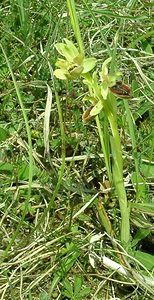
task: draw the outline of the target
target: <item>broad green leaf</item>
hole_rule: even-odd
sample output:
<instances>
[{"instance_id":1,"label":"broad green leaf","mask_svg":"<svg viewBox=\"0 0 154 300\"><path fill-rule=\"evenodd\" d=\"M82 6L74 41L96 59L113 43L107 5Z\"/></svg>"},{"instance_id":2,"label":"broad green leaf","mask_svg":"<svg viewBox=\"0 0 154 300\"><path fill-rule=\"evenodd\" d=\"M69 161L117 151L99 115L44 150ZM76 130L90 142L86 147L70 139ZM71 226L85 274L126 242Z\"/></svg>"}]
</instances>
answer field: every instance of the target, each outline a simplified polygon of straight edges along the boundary
<instances>
[{"instance_id":1,"label":"broad green leaf","mask_svg":"<svg viewBox=\"0 0 154 300\"><path fill-rule=\"evenodd\" d=\"M48 293L43 291L44 292L41 292L39 296L39 300L50 300L50 295L49 297Z\"/></svg>"},{"instance_id":2,"label":"broad green leaf","mask_svg":"<svg viewBox=\"0 0 154 300\"><path fill-rule=\"evenodd\" d=\"M5 141L7 138L9 134L8 135L8 131L1 127L0 128L0 142L3 141Z\"/></svg>"},{"instance_id":3,"label":"broad green leaf","mask_svg":"<svg viewBox=\"0 0 154 300\"><path fill-rule=\"evenodd\" d=\"M139 211L143 213L148 214L154 216L154 203L132 203L130 204L132 209L133 208L134 208Z\"/></svg>"},{"instance_id":4,"label":"broad green leaf","mask_svg":"<svg viewBox=\"0 0 154 300\"><path fill-rule=\"evenodd\" d=\"M63 56L64 56L65 48L65 44L63 43L56 43L55 46L56 49L59 53L60 54Z\"/></svg>"},{"instance_id":5,"label":"broad green leaf","mask_svg":"<svg viewBox=\"0 0 154 300\"><path fill-rule=\"evenodd\" d=\"M87 287L86 288L82 288L81 292L80 290L80 294L79 294L81 299L84 299L82 298L90 294L91 293L91 289Z\"/></svg>"},{"instance_id":6,"label":"broad green leaf","mask_svg":"<svg viewBox=\"0 0 154 300\"><path fill-rule=\"evenodd\" d=\"M75 276L74 283L74 295L78 296L78 294L79 294L81 290L82 284L83 281L81 277L77 276Z\"/></svg>"},{"instance_id":7,"label":"broad green leaf","mask_svg":"<svg viewBox=\"0 0 154 300\"><path fill-rule=\"evenodd\" d=\"M139 182L138 189L140 197L140 198L145 199L146 199L147 191L147 187L145 183L145 181L141 175L139 175L138 178L138 184ZM135 189L136 187L136 181L137 183L136 179L137 181L136 177L137 179L136 174L136 172L133 172L131 175L131 179L132 183L134 186Z\"/></svg>"},{"instance_id":8,"label":"broad green leaf","mask_svg":"<svg viewBox=\"0 0 154 300\"><path fill-rule=\"evenodd\" d=\"M134 251L133 254L134 257L146 267L144 268L146 268L150 271L152 271L154 268L154 255L149 254L144 252L142 252L138 250L136 251Z\"/></svg>"},{"instance_id":9,"label":"broad green leaf","mask_svg":"<svg viewBox=\"0 0 154 300\"><path fill-rule=\"evenodd\" d=\"M51 284L50 293L52 294L56 286L60 280L70 269L73 266L80 254L80 252L78 248L72 243L70 248L69 249L68 251L66 248L66 255L63 259L61 265L60 264L59 269L55 274Z\"/></svg>"},{"instance_id":10,"label":"broad green leaf","mask_svg":"<svg viewBox=\"0 0 154 300\"><path fill-rule=\"evenodd\" d=\"M28 162L20 161L18 169L18 175L20 180L27 180L29 177L29 164L27 163ZM39 168L35 165L33 165L33 176L38 175L39 173Z\"/></svg>"},{"instance_id":11,"label":"broad green leaf","mask_svg":"<svg viewBox=\"0 0 154 300\"><path fill-rule=\"evenodd\" d=\"M21 163L19 167L18 174L20 180L27 180L29 177L29 165L27 163L23 162L24 163Z\"/></svg>"},{"instance_id":12,"label":"broad green leaf","mask_svg":"<svg viewBox=\"0 0 154 300\"><path fill-rule=\"evenodd\" d=\"M69 291L66 290L61 293L66 297L70 299L73 299L73 294L70 294Z\"/></svg>"},{"instance_id":13,"label":"broad green leaf","mask_svg":"<svg viewBox=\"0 0 154 300\"><path fill-rule=\"evenodd\" d=\"M134 237L131 244L132 244L132 247L136 246L138 243L140 241L150 234L151 230L147 228L139 228Z\"/></svg>"},{"instance_id":14,"label":"broad green leaf","mask_svg":"<svg viewBox=\"0 0 154 300\"><path fill-rule=\"evenodd\" d=\"M149 163L142 163L141 166L141 170L145 177L150 177L154 178L154 165Z\"/></svg>"},{"instance_id":15,"label":"broad green leaf","mask_svg":"<svg viewBox=\"0 0 154 300\"><path fill-rule=\"evenodd\" d=\"M153 54L153 51L151 45L147 42L149 41L146 40L142 41L142 44L141 42L143 50L147 53Z\"/></svg>"},{"instance_id":16,"label":"broad green leaf","mask_svg":"<svg viewBox=\"0 0 154 300\"><path fill-rule=\"evenodd\" d=\"M66 278L63 283L64 288L66 289L68 294L71 296L73 296L73 288L69 280Z\"/></svg>"},{"instance_id":17,"label":"broad green leaf","mask_svg":"<svg viewBox=\"0 0 154 300\"><path fill-rule=\"evenodd\" d=\"M11 163L5 162L7 163L0 162L0 171L5 172L12 172L14 168L14 167Z\"/></svg>"}]
</instances>

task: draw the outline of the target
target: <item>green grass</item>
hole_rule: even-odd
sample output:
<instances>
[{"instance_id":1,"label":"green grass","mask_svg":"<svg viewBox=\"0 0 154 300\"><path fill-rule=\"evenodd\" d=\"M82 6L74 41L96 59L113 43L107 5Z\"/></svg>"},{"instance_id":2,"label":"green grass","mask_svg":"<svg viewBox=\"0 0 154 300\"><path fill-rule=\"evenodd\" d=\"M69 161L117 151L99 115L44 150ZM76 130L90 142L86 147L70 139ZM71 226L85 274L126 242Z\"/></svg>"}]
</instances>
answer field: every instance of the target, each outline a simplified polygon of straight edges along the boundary
<instances>
[{"instance_id":1,"label":"green grass","mask_svg":"<svg viewBox=\"0 0 154 300\"><path fill-rule=\"evenodd\" d=\"M154 85L154 75L153 1L147 1L108 1L104 4L90 1L76 1L76 6L84 49L87 56L94 56L98 61L97 70L99 71L102 64L111 54L115 54L117 67L123 74L123 81L132 87L133 99L127 100L117 99L117 121L122 145L123 165L123 175L130 211L131 238L129 250L127 254L120 241L120 229L121 216L117 197L114 187L110 187L100 140L96 124L94 120L85 125L82 121L82 114L88 107L89 103L82 100L87 90L80 79L66 82L53 79L53 72L58 55L54 45L58 42L62 42L63 38L68 38L76 44L75 36L72 29L67 7L67 1L11 1L3 0L0 6L0 37L0 176L0 258L1 262L0 275L0 299L45 299L121 299L153 299L153 288L139 276L152 277L154 265L153 248L154 244L153 227L154 207L153 203L154 145L153 133L154 113L153 103ZM101 259L103 255L127 268L129 276L125 276L106 266ZM111 147L109 137L111 133L103 111L99 117L102 131L106 132L105 145L108 154ZM112 225L112 237L104 230ZM92 252L95 258L94 266L91 256ZM96 239L94 244L91 239L94 235ZM50 114L47 113L52 101ZM112 158L111 167L113 172Z\"/></svg>"}]
</instances>

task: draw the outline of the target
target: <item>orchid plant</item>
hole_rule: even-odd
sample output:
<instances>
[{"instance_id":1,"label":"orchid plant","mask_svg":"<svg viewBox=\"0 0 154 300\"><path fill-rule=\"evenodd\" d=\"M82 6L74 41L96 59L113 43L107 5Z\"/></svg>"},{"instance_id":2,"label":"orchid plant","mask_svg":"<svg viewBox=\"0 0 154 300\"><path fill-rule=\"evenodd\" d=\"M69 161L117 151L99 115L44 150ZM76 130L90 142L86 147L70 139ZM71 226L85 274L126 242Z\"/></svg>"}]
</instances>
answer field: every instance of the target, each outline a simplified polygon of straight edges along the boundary
<instances>
[{"instance_id":1,"label":"orchid plant","mask_svg":"<svg viewBox=\"0 0 154 300\"><path fill-rule=\"evenodd\" d=\"M104 153L105 161L109 180L114 182L114 184L118 197L121 214L121 241L128 246L130 237L129 214L129 209L123 178L123 166L121 146L117 123L116 106L115 96L118 93L118 97L124 98L125 96L126 85L121 84L119 80L122 74L118 71L113 73L109 72L109 64L113 61L111 57L107 58L102 65L101 71L97 75L96 71L92 71L96 65L97 61L94 57L86 58L83 51L79 51L77 47L73 43L73 42L65 38L63 43L57 43L55 46L60 55L65 58L58 58L56 65L57 68L54 72L55 77L62 80L73 80L79 78L79 77L83 79L83 83L88 86L88 93L84 96L83 101L89 101L91 105L83 114L82 118L85 123L90 121L91 119L96 118L96 122L101 141L102 141L102 149ZM109 162L110 158L107 155L98 117L99 114L103 109L111 128L112 135L110 138L111 150L114 163L113 164L113 181L111 177L111 170L109 167ZM107 232L111 235L111 226L105 225L110 223L106 220L104 220L104 226ZM116 91L117 81L119 86L121 85L121 93ZM124 85L125 90L122 89ZM126 96L128 99L128 92ZM129 90L128 87L126 93Z\"/></svg>"},{"instance_id":2,"label":"orchid plant","mask_svg":"<svg viewBox=\"0 0 154 300\"><path fill-rule=\"evenodd\" d=\"M96 65L97 61L94 57L85 58L83 53L80 53L76 46L73 43L73 42L65 38L65 43L58 43L54 45L61 56L62 55L65 59L59 58L58 59L55 65L59 68L54 71L55 77L62 80L70 80L76 79L80 76L84 78L83 83L87 85L89 89L89 94L86 95L83 100L89 100L93 107L89 113L90 117L98 115L103 108L103 103L102 105L101 97L106 100L110 91L110 87L114 86L121 75L120 71L114 74L116 75L110 75L108 69L108 65L111 61L111 57L110 57L104 61L101 72L99 74L100 80L100 84L98 81L96 72L93 73L92 76L89 76L89 72L93 70Z\"/></svg>"}]
</instances>

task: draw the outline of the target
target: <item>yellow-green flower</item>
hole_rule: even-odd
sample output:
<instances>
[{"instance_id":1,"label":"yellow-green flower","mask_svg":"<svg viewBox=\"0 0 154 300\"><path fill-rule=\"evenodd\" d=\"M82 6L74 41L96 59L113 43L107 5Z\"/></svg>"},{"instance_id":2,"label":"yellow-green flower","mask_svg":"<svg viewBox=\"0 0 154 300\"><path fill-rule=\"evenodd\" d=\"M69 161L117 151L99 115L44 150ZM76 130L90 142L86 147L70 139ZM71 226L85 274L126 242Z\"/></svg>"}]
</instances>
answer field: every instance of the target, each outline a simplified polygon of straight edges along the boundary
<instances>
[{"instance_id":1,"label":"yellow-green flower","mask_svg":"<svg viewBox=\"0 0 154 300\"><path fill-rule=\"evenodd\" d=\"M89 100L92 104L93 105L89 111L88 119L92 118L99 114L103 108L103 102L101 99L102 96L104 101L105 100L106 100L111 87L115 85L117 80L121 74L120 72L116 72L115 75L110 75L108 69L108 65L111 61L113 59L109 57L109 58L104 61L101 72L99 73L101 82L102 83L98 84L97 76L95 72L93 73L92 77L88 78L84 80L84 83L88 85L90 91L90 95L86 95L84 98L84 100Z\"/></svg>"},{"instance_id":2,"label":"yellow-green flower","mask_svg":"<svg viewBox=\"0 0 154 300\"><path fill-rule=\"evenodd\" d=\"M101 84L101 94L106 101L108 94L110 86L111 87L115 85L117 80L121 75L121 73L120 72L116 72L115 75L110 75L108 69L108 65L111 61L112 59L110 56L109 58L105 60L102 66L102 69L100 73L100 78L102 83Z\"/></svg>"},{"instance_id":3,"label":"yellow-green flower","mask_svg":"<svg viewBox=\"0 0 154 300\"><path fill-rule=\"evenodd\" d=\"M95 67L96 63L96 59L94 58L85 58L83 53L79 53L78 49L76 47L72 42L67 39L64 39L65 43L57 43L55 46L57 50L65 59L58 58L57 62L56 63L56 67L58 67L59 68L54 71L54 75L58 78L63 80L70 79L74 79L78 77L82 74L84 74L90 71Z\"/></svg>"},{"instance_id":4,"label":"yellow-green flower","mask_svg":"<svg viewBox=\"0 0 154 300\"><path fill-rule=\"evenodd\" d=\"M100 99L101 97L101 89L99 84L98 83L97 76L95 72L94 72L92 76L93 77L88 78L83 81L87 86L88 84L89 90L89 94L85 96L83 100L86 101L90 101L92 105L90 110L88 111L89 115L88 116L88 120L89 120L99 114L103 107L102 102ZM84 117L86 113L86 118L87 116L87 112L85 112Z\"/></svg>"}]
</instances>

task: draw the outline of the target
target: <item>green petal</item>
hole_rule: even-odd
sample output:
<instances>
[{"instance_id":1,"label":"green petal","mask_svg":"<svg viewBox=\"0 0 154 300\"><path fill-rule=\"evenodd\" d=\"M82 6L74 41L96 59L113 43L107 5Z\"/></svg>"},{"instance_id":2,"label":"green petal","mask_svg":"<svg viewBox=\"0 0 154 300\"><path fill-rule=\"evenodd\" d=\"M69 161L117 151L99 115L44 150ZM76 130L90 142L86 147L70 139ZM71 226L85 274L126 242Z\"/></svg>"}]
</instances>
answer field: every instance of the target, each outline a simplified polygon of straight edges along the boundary
<instances>
[{"instance_id":1,"label":"green petal","mask_svg":"<svg viewBox=\"0 0 154 300\"><path fill-rule=\"evenodd\" d=\"M93 84L95 95L97 95L98 98L100 94L100 84L98 84L97 76L96 72L93 72L92 78L93 80Z\"/></svg>"},{"instance_id":2,"label":"green petal","mask_svg":"<svg viewBox=\"0 0 154 300\"><path fill-rule=\"evenodd\" d=\"M77 49L73 44L73 43L67 40L67 44L63 43L59 43L55 44L55 46L58 52L68 60L68 62L73 62L73 60L77 55L78 57L79 53Z\"/></svg>"},{"instance_id":3,"label":"green petal","mask_svg":"<svg viewBox=\"0 0 154 300\"><path fill-rule=\"evenodd\" d=\"M84 67L82 74L83 72L83 74L88 72L92 70L95 66L97 61L96 59L92 57L93 58L85 58L83 62L83 69Z\"/></svg>"},{"instance_id":4,"label":"green petal","mask_svg":"<svg viewBox=\"0 0 154 300\"><path fill-rule=\"evenodd\" d=\"M87 95L83 97L82 101L90 101L93 105L96 104L97 101L95 97L88 95Z\"/></svg>"},{"instance_id":5,"label":"green petal","mask_svg":"<svg viewBox=\"0 0 154 300\"><path fill-rule=\"evenodd\" d=\"M117 79L116 75L114 76L108 75L108 86L111 87L116 84Z\"/></svg>"},{"instance_id":6,"label":"green petal","mask_svg":"<svg viewBox=\"0 0 154 300\"><path fill-rule=\"evenodd\" d=\"M74 57L78 55L79 53L75 51L75 53L74 55L74 51L72 51L71 47L70 49L68 45L61 43L57 43L55 46L57 50L60 54L66 58L67 61L68 59L68 62L73 62Z\"/></svg>"},{"instance_id":7,"label":"green petal","mask_svg":"<svg viewBox=\"0 0 154 300\"><path fill-rule=\"evenodd\" d=\"M104 81L101 86L101 94L106 101L107 98L109 89L108 86L107 82Z\"/></svg>"},{"instance_id":8,"label":"green petal","mask_svg":"<svg viewBox=\"0 0 154 300\"><path fill-rule=\"evenodd\" d=\"M102 82L104 79L105 81L108 74L108 67L107 67L110 62L111 62L112 58L110 56L109 58L105 60L102 66L102 72L101 70L100 75Z\"/></svg>"},{"instance_id":9,"label":"green petal","mask_svg":"<svg viewBox=\"0 0 154 300\"><path fill-rule=\"evenodd\" d=\"M69 65L68 61L67 61L63 59L58 59L55 65L60 68L62 69L66 69L66 71Z\"/></svg>"},{"instance_id":10,"label":"green petal","mask_svg":"<svg viewBox=\"0 0 154 300\"><path fill-rule=\"evenodd\" d=\"M99 100L95 106L94 106L90 112L90 116L95 116L99 114L103 107L101 100L100 101Z\"/></svg>"},{"instance_id":11,"label":"green petal","mask_svg":"<svg viewBox=\"0 0 154 300\"><path fill-rule=\"evenodd\" d=\"M83 64L84 57L84 54L80 53L74 58L73 62L76 64L81 65Z\"/></svg>"},{"instance_id":12,"label":"green petal","mask_svg":"<svg viewBox=\"0 0 154 300\"><path fill-rule=\"evenodd\" d=\"M64 40L70 52L71 56L75 57L79 55L79 52L77 48L73 43L73 42L65 38L64 39Z\"/></svg>"},{"instance_id":13,"label":"green petal","mask_svg":"<svg viewBox=\"0 0 154 300\"><path fill-rule=\"evenodd\" d=\"M112 58L110 57L104 61L102 67L102 71L103 73L104 68L108 66L107 65L111 62Z\"/></svg>"},{"instance_id":14,"label":"green petal","mask_svg":"<svg viewBox=\"0 0 154 300\"><path fill-rule=\"evenodd\" d=\"M67 79L67 75L64 71L60 69L56 69L54 72L54 76L58 78L58 79L65 80Z\"/></svg>"},{"instance_id":15,"label":"green petal","mask_svg":"<svg viewBox=\"0 0 154 300\"><path fill-rule=\"evenodd\" d=\"M82 73L83 67L81 66L76 66L70 71L69 69L69 74L71 75L72 79L75 78L80 77L78 76Z\"/></svg>"},{"instance_id":16,"label":"green petal","mask_svg":"<svg viewBox=\"0 0 154 300\"><path fill-rule=\"evenodd\" d=\"M63 56L66 56L64 55L65 49L65 44L63 43L56 43L55 46L56 49L59 53L60 54Z\"/></svg>"}]
</instances>

